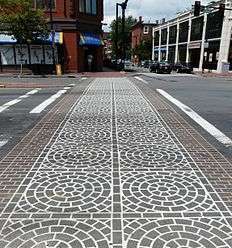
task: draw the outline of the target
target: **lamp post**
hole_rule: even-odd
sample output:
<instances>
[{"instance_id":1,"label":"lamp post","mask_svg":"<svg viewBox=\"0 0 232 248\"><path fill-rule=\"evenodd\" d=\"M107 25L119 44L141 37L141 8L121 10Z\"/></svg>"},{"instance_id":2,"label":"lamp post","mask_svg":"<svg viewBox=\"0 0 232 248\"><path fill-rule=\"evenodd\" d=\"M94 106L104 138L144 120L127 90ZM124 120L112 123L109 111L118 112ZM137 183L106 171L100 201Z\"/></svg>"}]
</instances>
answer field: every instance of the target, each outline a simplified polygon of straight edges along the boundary
<instances>
[{"instance_id":1,"label":"lamp post","mask_svg":"<svg viewBox=\"0 0 232 248\"><path fill-rule=\"evenodd\" d=\"M51 29L52 41L52 50L53 66L53 70L55 70L55 63L56 65L55 56L55 33L53 19L53 0L49 0L49 4L50 20Z\"/></svg>"},{"instance_id":2,"label":"lamp post","mask_svg":"<svg viewBox=\"0 0 232 248\"><path fill-rule=\"evenodd\" d=\"M122 10L122 28L123 48L123 52L122 59L125 60L126 54L126 49L125 32L125 13L127 6L128 0L124 0L126 1L120 4L118 3L116 3L116 32L115 36L116 36L115 42L116 54L116 62L118 59L118 42L119 26L119 18L118 7L121 6Z\"/></svg>"}]
</instances>

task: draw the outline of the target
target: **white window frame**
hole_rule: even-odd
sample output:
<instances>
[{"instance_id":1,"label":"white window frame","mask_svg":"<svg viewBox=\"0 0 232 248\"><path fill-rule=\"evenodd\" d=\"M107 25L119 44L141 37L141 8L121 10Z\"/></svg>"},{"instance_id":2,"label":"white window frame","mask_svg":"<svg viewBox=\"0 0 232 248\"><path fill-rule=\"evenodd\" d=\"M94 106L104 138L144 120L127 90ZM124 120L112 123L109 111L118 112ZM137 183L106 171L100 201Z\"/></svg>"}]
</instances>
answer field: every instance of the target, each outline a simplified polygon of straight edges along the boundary
<instances>
[{"instance_id":1,"label":"white window frame","mask_svg":"<svg viewBox=\"0 0 232 248\"><path fill-rule=\"evenodd\" d=\"M144 33L145 34L149 34L149 26L144 26L143 34Z\"/></svg>"}]
</instances>

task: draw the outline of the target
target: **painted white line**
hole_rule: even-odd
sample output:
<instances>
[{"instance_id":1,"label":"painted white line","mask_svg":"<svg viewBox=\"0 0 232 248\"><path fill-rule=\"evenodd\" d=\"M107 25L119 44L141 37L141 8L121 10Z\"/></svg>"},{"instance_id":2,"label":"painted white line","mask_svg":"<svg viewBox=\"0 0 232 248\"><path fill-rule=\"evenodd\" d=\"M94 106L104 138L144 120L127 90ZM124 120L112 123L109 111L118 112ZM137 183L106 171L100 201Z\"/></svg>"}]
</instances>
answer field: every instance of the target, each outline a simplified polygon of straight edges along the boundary
<instances>
[{"instance_id":1,"label":"painted white line","mask_svg":"<svg viewBox=\"0 0 232 248\"><path fill-rule=\"evenodd\" d=\"M227 147L232 146L232 140L223 133L213 125L206 120L204 119L194 111L186 105L181 102L173 97L163 90L161 89L157 89L157 93L158 92L167 99L178 107L186 114L191 118L204 129L210 134Z\"/></svg>"},{"instance_id":2,"label":"painted white line","mask_svg":"<svg viewBox=\"0 0 232 248\"><path fill-rule=\"evenodd\" d=\"M22 100L27 98L31 96L32 95L36 94L39 90L42 90L38 88L36 89L35 89L29 92L24 95L21 96L16 99L10 101L1 106L0 107L0 113L12 106L22 101Z\"/></svg>"},{"instance_id":3,"label":"painted white line","mask_svg":"<svg viewBox=\"0 0 232 248\"><path fill-rule=\"evenodd\" d=\"M134 77L134 78L146 84L150 84L148 82L141 78L137 76Z\"/></svg>"},{"instance_id":4,"label":"painted white line","mask_svg":"<svg viewBox=\"0 0 232 248\"><path fill-rule=\"evenodd\" d=\"M30 114L38 114L40 113L46 108L60 97L65 93L67 92L67 89L64 89L57 92L57 93L53 95L49 98L36 107L34 109L30 111Z\"/></svg>"},{"instance_id":5,"label":"painted white line","mask_svg":"<svg viewBox=\"0 0 232 248\"><path fill-rule=\"evenodd\" d=\"M65 87L62 89L67 90L71 89L71 87Z\"/></svg>"},{"instance_id":6,"label":"painted white line","mask_svg":"<svg viewBox=\"0 0 232 248\"><path fill-rule=\"evenodd\" d=\"M0 148L1 148L6 144L8 143L8 140L0 140Z\"/></svg>"},{"instance_id":7,"label":"painted white line","mask_svg":"<svg viewBox=\"0 0 232 248\"><path fill-rule=\"evenodd\" d=\"M82 77L81 80L85 80L89 78L86 77Z\"/></svg>"}]
</instances>

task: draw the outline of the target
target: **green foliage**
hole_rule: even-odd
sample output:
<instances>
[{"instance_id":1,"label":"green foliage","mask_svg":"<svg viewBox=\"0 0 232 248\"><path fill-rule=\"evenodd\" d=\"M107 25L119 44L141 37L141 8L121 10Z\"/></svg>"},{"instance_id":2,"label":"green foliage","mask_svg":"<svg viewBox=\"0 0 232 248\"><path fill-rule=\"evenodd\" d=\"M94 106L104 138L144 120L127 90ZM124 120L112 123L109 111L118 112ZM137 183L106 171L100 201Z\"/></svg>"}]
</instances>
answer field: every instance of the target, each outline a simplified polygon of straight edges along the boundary
<instances>
[{"instance_id":1,"label":"green foliage","mask_svg":"<svg viewBox=\"0 0 232 248\"><path fill-rule=\"evenodd\" d=\"M152 56L152 41L151 39L147 39L142 42L141 43L141 44L137 46L132 50L132 54L133 56L137 55L140 61L141 60L151 60Z\"/></svg>"},{"instance_id":2,"label":"green foliage","mask_svg":"<svg viewBox=\"0 0 232 248\"><path fill-rule=\"evenodd\" d=\"M130 16L125 19L125 40L127 45L126 50L126 57L128 58L130 57L131 45L131 29L133 25L137 23L137 20L131 16ZM115 54L116 48L115 44L116 40L116 20L113 20L110 26L111 29L110 36L113 43L112 49L113 53L114 56ZM122 29L122 20L123 19L119 18L119 24L118 45L118 50L119 56L122 56L122 52L123 46L122 47L123 41L123 35L121 31Z\"/></svg>"},{"instance_id":3,"label":"green foliage","mask_svg":"<svg viewBox=\"0 0 232 248\"><path fill-rule=\"evenodd\" d=\"M38 9L37 10L33 9L33 5L31 0L0 0L0 9L1 13L0 18L0 33L6 33L12 35L16 38L18 42L22 43L31 41L32 42L37 40L38 38L45 39L49 36L49 31L47 21L44 16L43 11Z\"/></svg>"}]
</instances>

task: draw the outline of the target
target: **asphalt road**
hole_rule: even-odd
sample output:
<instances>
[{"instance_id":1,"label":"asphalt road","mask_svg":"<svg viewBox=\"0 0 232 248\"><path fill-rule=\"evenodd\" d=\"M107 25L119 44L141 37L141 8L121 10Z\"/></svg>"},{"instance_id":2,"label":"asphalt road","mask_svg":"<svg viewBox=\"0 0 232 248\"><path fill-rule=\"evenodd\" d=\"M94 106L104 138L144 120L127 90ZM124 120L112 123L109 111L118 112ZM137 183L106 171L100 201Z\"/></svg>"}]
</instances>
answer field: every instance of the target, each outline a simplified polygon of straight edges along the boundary
<instances>
[{"instance_id":1,"label":"asphalt road","mask_svg":"<svg viewBox=\"0 0 232 248\"><path fill-rule=\"evenodd\" d=\"M182 75L178 76L150 74L150 76L146 76L148 74L139 76L147 82L149 87L153 90L162 89L175 98L191 108L197 113L221 131L227 136L232 139L232 79L224 78L204 78L200 76L190 75ZM221 151L228 156L231 156L231 148L227 149L206 132L198 125L189 118L181 111L177 107L170 103L170 104L174 106L177 111L201 132L207 140L217 147Z\"/></svg>"},{"instance_id":2,"label":"asphalt road","mask_svg":"<svg viewBox=\"0 0 232 248\"><path fill-rule=\"evenodd\" d=\"M29 112L54 95L59 91L64 89L66 87L70 87L65 94L67 94L72 90L70 89L80 81L77 79L28 79L6 78L0 78L0 83L10 83L12 88L0 88L0 159L5 155L16 145L18 141L22 139L41 119L63 96L63 95L47 106L41 113L35 114ZM38 88L38 92L34 93L26 97L25 96L30 92L32 92ZM10 102L10 106L3 110L2 111L3 106L8 105ZM17 102L18 99L21 102ZM16 100L16 103L13 102Z\"/></svg>"}]
</instances>

